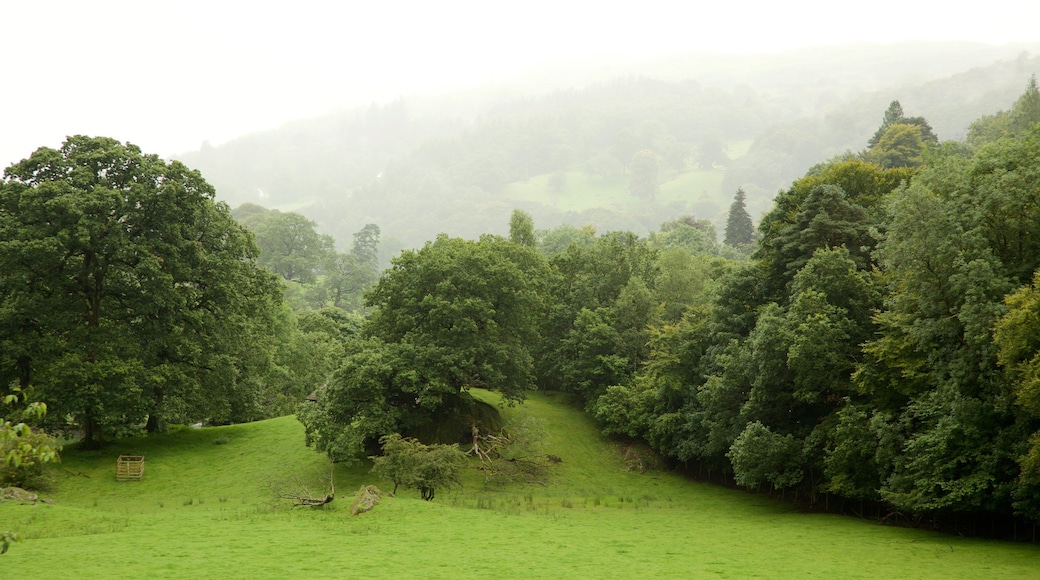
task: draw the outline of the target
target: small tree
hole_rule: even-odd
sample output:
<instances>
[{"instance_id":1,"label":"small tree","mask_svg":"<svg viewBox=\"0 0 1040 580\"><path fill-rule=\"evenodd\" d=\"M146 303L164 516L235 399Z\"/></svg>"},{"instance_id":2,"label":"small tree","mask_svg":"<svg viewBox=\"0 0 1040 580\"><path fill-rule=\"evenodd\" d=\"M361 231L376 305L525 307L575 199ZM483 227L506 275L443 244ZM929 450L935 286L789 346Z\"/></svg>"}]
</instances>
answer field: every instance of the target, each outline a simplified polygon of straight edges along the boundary
<instances>
[{"instance_id":1,"label":"small tree","mask_svg":"<svg viewBox=\"0 0 1040 580\"><path fill-rule=\"evenodd\" d=\"M400 485L410 486L422 444L414 438L403 438L398 432L380 438L384 455L373 457L372 473L393 483L392 493L396 495Z\"/></svg>"},{"instance_id":2,"label":"small tree","mask_svg":"<svg viewBox=\"0 0 1040 580\"><path fill-rule=\"evenodd\" d=\"M394 494L401 485L416 489L420 492L422 499L429 501L433 500L437 489L451 488L460 484L459 472L467 457L455 444L451 445L436 444L426 445L413 438L404 438L397 432L380 438L380 442L383 447L383 455L372 458L374 463L372 471L379 476L389 480L394 484Z\"/></svg>"}]
</instances>

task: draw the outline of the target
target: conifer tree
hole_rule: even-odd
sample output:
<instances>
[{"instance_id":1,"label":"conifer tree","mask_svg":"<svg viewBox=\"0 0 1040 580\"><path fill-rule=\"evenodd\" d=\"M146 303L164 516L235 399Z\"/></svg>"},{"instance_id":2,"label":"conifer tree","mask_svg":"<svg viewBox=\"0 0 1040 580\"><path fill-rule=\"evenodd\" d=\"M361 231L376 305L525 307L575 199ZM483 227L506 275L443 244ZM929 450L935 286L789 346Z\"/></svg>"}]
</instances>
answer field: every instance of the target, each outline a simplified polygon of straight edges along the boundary
<instances>
[{"instance_id":1,"label":"conifer tree","mask_svg":"<svg viewBox=\"0 0 1040 580\"><path fill-rule=\"evenodd\" d=\"M748 245L753 241L754 233L754 227L751 219L746 209L746 195L743 189L738 189L735 195L729 211L724 239L724 243L733 247L738 247Z\"/></svg>"}]
</instances>

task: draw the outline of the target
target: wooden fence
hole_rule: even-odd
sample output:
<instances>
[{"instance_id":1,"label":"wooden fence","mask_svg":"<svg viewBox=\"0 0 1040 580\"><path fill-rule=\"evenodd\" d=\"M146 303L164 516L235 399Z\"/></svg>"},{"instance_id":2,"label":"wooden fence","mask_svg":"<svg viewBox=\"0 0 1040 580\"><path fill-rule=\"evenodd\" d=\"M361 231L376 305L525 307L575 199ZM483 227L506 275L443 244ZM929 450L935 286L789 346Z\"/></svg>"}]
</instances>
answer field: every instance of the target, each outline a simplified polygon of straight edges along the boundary
<instances>
[{"instance_id":1,"label":"wooden fence","mask_svg":"<svg viewBox=\"0 0 1040 580\"><path fill-rule=\"evenodd\" d=\"M120 455L117 461L116 478L117 481L140 481L143 475L144 469L144 456L140 455Z\"/></svg>"}]
</instances>

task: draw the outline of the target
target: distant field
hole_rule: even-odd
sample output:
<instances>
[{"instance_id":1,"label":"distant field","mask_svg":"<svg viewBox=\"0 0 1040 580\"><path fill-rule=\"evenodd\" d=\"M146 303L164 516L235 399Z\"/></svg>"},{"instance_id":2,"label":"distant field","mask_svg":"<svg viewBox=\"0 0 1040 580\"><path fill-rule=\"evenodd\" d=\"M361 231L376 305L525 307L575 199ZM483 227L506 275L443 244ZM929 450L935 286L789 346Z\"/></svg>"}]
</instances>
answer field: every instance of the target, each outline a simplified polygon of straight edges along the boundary
<instances>
[{"instance_id":1,"label":"distant field","mask_svg":"<svg viewBox=\"0 0 1040 580\"><path fill-rule=\"evenodd\" d=\"M643 201L630 195L627 190L627 178L623 177L608 181L578 171L566 172L564 184L557 193L549 185L550 174L533 177L525 182L516 182L505 187L500 196L507 199L540 203L564 211L580 211L591 208L602 207L621 211L640 205ZM660 182L661 190L657 200L662 203L679 202L685 203L701 201L709 202L721 195L721 185L724 175L724 170L695 170L682 173L677 175L671 172L662 175Z\"/></svg>"},{"instance_id":2,"label":"distant field","mask_svg":"<svg viewBox=\"0 0 1040 580\"><path fill-rule=\"evenodd\" d=\"M357 518L348 515L349 495L365 482L379 484L364 467L335 468L338 499L324 509L288 509L274 505L266 484L285 473L320 474L324 459L303 445L302 427L291 417L235 426L186 430L162 436L127 440L100 452L65 452L51 506L0 504L0 528L19 530L26 538L0 558L0 578L478 578L637 578L761 577L777 578L1028 578L1040 571L1040 550L1037 546L964 539L830 515L804 514L759 496L698 483L664 472L637 473L627 470L618 446L602 440L587 417L550 394L534 394L524 408L546 422L549 452L563 459L548 485L517 485L496 489L485 488L477 472L468 472L464 487L427 504L407 490ZM144 481L118 484L113 478L115 457L122 453L143 453L147 457Z\"/></svg>"},{"instance_id":3,"label":"distant field","mask_svg":"<svg viewBox=\"0 0 1040 580\"><path fill-rule=\"evenodd\" d=\"M669 172L661 176L660 192L652 206L646 201L630 195L627 190L627 176L608 181L579 172L567 172L563 187L555 192L549 185L550 175L540 175L526 181L508 185L497 198L520 207L530 203L541 204L560 212L580 212L604 208L625 216L656 215L660 217L647 226L654 230L663 219L674 219L684 214L714 221L718 230L722 233L732 195L721 192L721 184L725 174L724 170L695 170L677 174Z\"/></svg>"}]
</instances>

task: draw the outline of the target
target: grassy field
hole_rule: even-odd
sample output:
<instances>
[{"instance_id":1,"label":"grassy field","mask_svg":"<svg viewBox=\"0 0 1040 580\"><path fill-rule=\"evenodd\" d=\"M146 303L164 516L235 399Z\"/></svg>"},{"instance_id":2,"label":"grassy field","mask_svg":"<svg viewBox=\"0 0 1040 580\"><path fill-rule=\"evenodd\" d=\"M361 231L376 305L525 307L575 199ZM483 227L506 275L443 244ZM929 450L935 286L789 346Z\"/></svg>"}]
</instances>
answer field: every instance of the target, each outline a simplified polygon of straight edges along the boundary
<instances>
[{"instance_id":1,"label":"grassy field","mask_svg":"<svg viewBox=\"0 0 1040 580\"><path fill-rule=\"evenodd\" d=\"M423 503L412 490L385 500L370 513L350 517L348 496L362 484L379 484L365 466L335 469L338 499L323 509L288 509L273 501L268 484L291 472L321 477L324 459L303 445L302 427L290 417L243 425L181 431L161 436L128 440L99 452L65 452L50 505L0 504L0 528L18 530L26 539L0 558L1 578L324 578L545 578L651 577L694 578L1034 578L1040 576L1040 550L1035 546L958 538L830 515L803 514L763 497L689 481L666 472L629 472L618 446L603 441L585 415L547 394L536 394L523 408L546 421L549 452L562 458L548 484L486 489L478 472L467 473L463 488ZM147 459L143 482L114 482L114 462L119 453L143 453Z\"/></svg>"},{"instance_id":2,"label":"grassy field","mask_svg":"<svg viewBox=\"0 0 1040 580\"><path fill-rule=\"evenodd\" d=\"M627 177L623 176L609 181L578 171L566 172L563 186L556 192L549 186L549 174L532 177L528 181L513 183L505 187L501 194L502 198L516 201L537 202L562 211L581 211L600 207L623 212L646 203L627 192ZM674 202L687 203L722 204L727 208L732 194L724 195L721 191L724 170L692 170L677 174L670 172L662 175L657 202L666 204Z\"/></svg>"}]
</instances>

